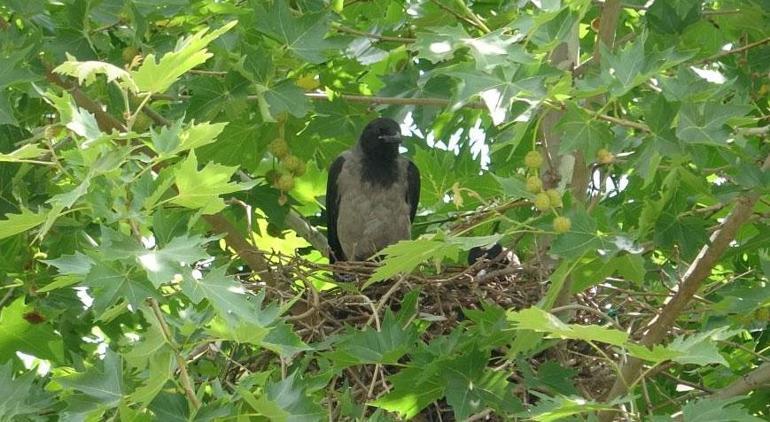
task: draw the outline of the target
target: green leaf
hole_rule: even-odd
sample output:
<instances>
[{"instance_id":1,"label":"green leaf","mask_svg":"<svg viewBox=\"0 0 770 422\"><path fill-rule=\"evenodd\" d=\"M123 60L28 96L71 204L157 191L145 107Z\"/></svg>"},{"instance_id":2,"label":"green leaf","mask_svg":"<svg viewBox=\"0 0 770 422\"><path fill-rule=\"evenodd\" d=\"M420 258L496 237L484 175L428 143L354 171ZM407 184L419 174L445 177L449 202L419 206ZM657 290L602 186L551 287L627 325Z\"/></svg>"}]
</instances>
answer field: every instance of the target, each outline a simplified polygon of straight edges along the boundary
<instances>
[{"instance_id":1,"label":"green leaf","mask_svg":"<svg viewBox=\"0 0 770 422\"><path fill-rule=\"evenodd\" d=\"M465 103L478 96L489 110L493 123L497 125L507 120L511 106L514 100L521 99L529 99L534 102L546 95L543 85L544 76L538 74L530 75L522 68L515 69L507 68L498 69L490 73L481 72L477 70L469 63L462 63L440 68L430 72L429 77L444 75L454 78L457 82L456 106Z\"/></svg>"},{"instance_id":2,"label":"green leaf","mask_svg":"<svg viewBox=\"0 0 770 422\"><path fill-rule=\"evenodd\" d=\"M133 268L127 268L121 264L102 262L97 261L84 279L84 283L91 289L91 293L94 298L93 305L95 311L100 315L109 308L123 301L129 304L136 310L148 297L157 297L157 294L150 283Z\"/></svg>"},{"instance_id":3,"label":"green leaf","mask_svg":"<svg viewBox=\"0 0 770 422\"><path fill-rule=\"evenodd\" d=\"M298 17L293 17L287 3L277 0L267 7L260 5L256 6L256 29L279 42L289 51L299 58L314 64L319 64L326 60L326 52L331 51L337 48L337 44L325 39L329 26L330 16L326 13L305 13Z\"/></svg>"},{"instance_id":4,"label":"green leaf","mask_svg":"<svg viewBox=\"0 0 770 422\"><path fill-rule=\"evenodd\" d=\"M6 214L4 220L0 220L0 239L2 239L27 231L43 223L48 216L48 212L44 212L34 213L28 209L22 208L20 214Z\"/></svg>"},{"instance_id":5,"label":"green leaf","mask_svg":"<svg viewBox=\"0 0 770 422\"><path fill-rule=\"evenodd\" d=\"M457 420L465 420L470 416L488 408L496 409L502 414L523 411L524 408L520 401L513 393L513 385L507 381L507 375L499 371L495 371L486 368L488 355L474 348L451 362L446 368L446 387L445 391L447 402L452 408Z\"/></svg>"},{"instance_id":6,"label":"green leaf","mask_svg":"<svg viewBox=\"0 0 770 422\"><path fill-rule=\"evenodd\" d=\"M183 235L173 239L166 245L155 250L149 250L139 255L138 260L147 273L148 278L157 289L163 284L172 282L177 277L190 277L191 266L196 262L204 259L208 257L203 248L206 240L198 236L193 236Z\"/></svg>"},{"instance_id":7,"label":"green leaf","mask_svg":"<svg viewBox=\"0 0 770 422\"><path fill-rule=\"evenodd\" d=\"M36 356L37 358L50 360L56 362L61 362L63 358L63 345L61 336L56 333L51 325L44 323L34 324L26 320L24 316L31 312L37 312L35 308L24 304L24 297L19 297L0 310L0 361L5 362L15 358L17 351Z\"/></svg>"},{"instance_id":8,"label":"green leaf","mask_svg":"<svg viewBox=\"0 0 770 422\"><path fill-rule=\"evenodd\" d=\"M567 111L562 118L557 127L562 135L559 150L562 153L571 153L574 151L582 151L585 157L594 157L599 149L611 143L614 137L607 124L599 121L572 102L567 102Z\"/></svg>"},{"instance_id":9,"label":"green leaf","mask_svg":"<svg viewBox=\"0 0 770 422\"><path fill-rule=\"evenodd\" d=\"M667 347L674 351L679 352L678 356L671 358L676 362L683 364L692 364L704 366L714 364L720 364L729 367L728 363L720 353L715 341L712 337L716 331L712 330L704 333L698 333L694 335L686 337L679 336L672 341Z\"/></svg>"},{"instance_id":10,"label":"green leaf","mask_svg":"<svg viewBox=\"0 0 770 422\"><path fill-rule=\"evenodd\" d=\"M132 348L123 355L128 365L143 374L144 382L128 396L129 401L142 405L149 405L163 388L168 380L172 377L175 366L174 351L167 342L157 319L146 306L141 306L144 316L149 325L141 338L132 344Z\"/></svg>"},{"instance_id":11,"label":"green leaf","mask_svg":"<svg viewBox=\"0 0 770 422\"><path fill-rule=\"evenodd\" d=\"M387 247L378 254L387 256L386 257L364 286L365 287L375 282L385 280L400 274L406 274L411 272L422 263L426 263L432 261L440 261L448 257L456 261L458 258L460 248L456 245L448 244L445 242L426 239L419 239L410 241L401 241Z\"/></svg>"},{"instance_id":12,"label":"green leaf","mask_svg":"<svg viewBox=\"0 0 770 422\"><path fill-rule=\"evenodd\" d=\"M530 416L533 420L541 422L554 422L564 420L568 420L569 416L582 414L596 411L613 409L611 405L605 405L583 399L584 398L558 396L556 397L548 397L535 392L534 394L540 398L539 402L531 411Z\"/></svg>"},{"instance_id":13,"label":"green leaf","mask_svg":"<svg viewBox=\"0 0 770 422\"><path fill-rule=\"evenodd\" d=\"M257 182L245 183L233 183L229 181L231 177L236 171L238 167L229 167L214 163L208 163L202 170L198 171L198 164L195 152L191 151L187 158L174 167L175 180L179 193L170 201L178 205L194 209L199 209L205 214L214 214L225 208L224 200L219 196L226 194L248 189L254 186Z\"/></svg>"},{"instance_id":14,"label":"green leaf","mask_svg":"<svg viewBox=\"0 0 770 422\"><path fill-rule=\"evenodd\" d=\"M64 387L70 388L80 392L100 405L108 407L116 407L120 402L125 391L123 380L123 357L108 348L106 352L103 360L99 360L94 366L87 369L85 371L56 377L55 380Z\"/></svg>"},{"instance_id":15,"label":"green leaf","mask_svg":"<svg viewBox=\"0 0 770 422\"><path fill-rule=\"evenodd\" d=\"M281 421L304 422L318 421L326 417L326 411L316 401L311 399L307 394L306 389L302 384L299 375L295 372L284 379L277 382L268 384L265 388L265 393L266 404L271 404L270 408L262 407L256 410L268 410L264 416L271 417L271 420ZM283 412L276 414L275 407L280 408Z\"/></svg>"},{"instance_id":16,"label":"green leaf","mask_svg":"<svg viewBox=\"0 0 770 422\"><path fill-rule=\"evenodd\" d=\"M292 114L292 116L300 118L306 115L310 111L308 100L305 96L303 91L291 81L287 80L267 89L262 93L268 106L270 115L273 119L284 113Z\"/></svg>"},{"instance_id":17,"label":"green leaf","mask_svg":"<svg viewBox=\"0 0 770 422\"><path fill-rule=\"evenodd\" d=\"M36 381L36 375L34 371L28 371L21 375L13 377L13 365L11 361L7 361L0 368L0 419L9 421L18 420L22 421L27 420L34 420L38 415L43 413L49 409L53 403L52 396L48 393L44 391Z\"/></svg>"},{"instance_id":18,"label":"green leaf","mask_svg":"<svg viewBox=\"0 0 770 422\"><path fill-rule=\"evenodd\" d=\"M340 366L345 367L366 364L396 364L400 358L413 348L417 340L417 330L412 324L404 328L388 309L378 331L370 326L360 331L349 331L335 343L335 349L325 355Z\"/></svg>"},{"instance_id":19,"label":"green leaf","mask_svg":"<svg viewBox=\"0 0 770 422\"><path fill-rule=\"evenodd\" d=\"M224 78L206 76L196 77L189 82L189 89L194 93L188 104L187 115L196 119L205 121L218 119L220 115L225 115L229 122L245 115L251 106L247 101L247 96L252 83L237 72L228 72Z\"/></svg>"},{"instance_id":20,"label":"green leaf","mask_svg":"<svg viewBox=\"0 0 770 422\"><path fill-rule=\"evenodd\" d=\"M40 261L57 268L60 274L69 275L87 275L94 263L92 259L76 250L74 255L63 255L58 258L49 260L42 260Z\"/></svg>"},{"instance_id":21,"label":"green leaf","mask_svg":"<svg viewBox=\"0 0 770 422\"><path fill-rule=\"evenodd\" d=\"M18 125L18 121L14 115L14 109L11 104L8 97L7 93L0 87L0 125Z\"/></svg>"},{"instance_id":22,"label":"green leaf","mask_svg":"<svg viewBox=\"0 0 770 422\"><path fill-rule=\"evenodd\" d=\"M553 243L550 252L566 259L573 259L582 256L586 251L597 250L602 246L602 239L598 236L596 224L585 210L579 209L570 215L572 225L569 232L559 235Z\"/></svg>"},{"instance_id":23,"label":"green leaf","mask_svg":"<svg viewBox=\"0 0 770 422\"><path fill-rule=\"evenodd\" d=\"M742 404L736 403L746 397L735 397L728 399L724 399L706 398L695 401L691 401L682 407L682 416L684 422L723 422L727 421L734 422L759 422L764 419L753 416L746 410Z\"/></svg>"},{"instance_id":24,"label":"green leaf","mask_svg":"<svg viewBox=\"0 0 770 422\"><path fill-rule=\"evenodd\" d=\"M374 401L368 404L391 412L395 412L402 416L404 419L409 420L416 416L420 411L444 395L444 388L436 378L432 378L424 379L423 368L415 367L408 367L403 369L394 375L388 378L392 387L391 391Z\"/></svg>"},{"instance_id":25,"label":"green leaf","mask_svg":"<svg viewBox=\"0 0 770 422\"><path fill-rule=\"evenodd\" d=\"M88 86L95 82L98 75L105 75L108 83L115 81L122 87L132 92L137 92L138 88L132 78L130 73L123 69L106 62L96 61L79 61L74 57L67 53L68 60L53 69L53 72L77 78L80 85Z\"/></svg>"},{"instance_id":26,"label":"green leaf","mask_svg":"<svg viewBox=\"0 0 770 422\"><path fill-rule=\"evenodd\" d=\"M205 28L188 37L180 39L172 52L167 53L157 62L154 54L148 54L137 70L131 71L131 75L140 91L151 93L163 93L186 72L207 61L213 55L207 51L206 46L221 35L231 29L238 21L232 21L215 30L208 33L209 29Z\"/></svg>"},{"instance_id":27,"label":"green leaf","mask_svg":"<svg viewBox=\"0 0 770 422\"><path fill-rule=\"evenodd\" d=\"M10 153L6 154L0 154L0 162L22 162L29 159L35 159L39 157L48 151L45 149L40 148L34 144L26 144L18 149ZM1 120L0 124L2 124Z\"/></svg>"},{"instance_id":28,"label":"green leaf","mask_svg":"<svg viewBox=\"0 0 770 422\"><path fill-rule=\"evenodd\" d=\"M628 338L628 334L624 332L593 325L566 324L561 321L555 316L536 307L534 307L515 312L509 312L507 319L513 323L516 330L529 330L546 333L552 338L571 339L575 340L594 341L605 343L617 346L624 346Z\"/></svg>"},{"instance_id":29,"label":"green leaf","mask_svg":"<svg viewBox=\"0 0 770 422\"><path fill-rule=\"evenodd\" d=\"M688 102L683 104L679 113L679 123L676 130L677 136L683 141L688 143L726 146L731 133L724 127L731 118L745 116L752 108L746 105L724 104L715 102L693 103Z\"/></svg>"}]
</instances>

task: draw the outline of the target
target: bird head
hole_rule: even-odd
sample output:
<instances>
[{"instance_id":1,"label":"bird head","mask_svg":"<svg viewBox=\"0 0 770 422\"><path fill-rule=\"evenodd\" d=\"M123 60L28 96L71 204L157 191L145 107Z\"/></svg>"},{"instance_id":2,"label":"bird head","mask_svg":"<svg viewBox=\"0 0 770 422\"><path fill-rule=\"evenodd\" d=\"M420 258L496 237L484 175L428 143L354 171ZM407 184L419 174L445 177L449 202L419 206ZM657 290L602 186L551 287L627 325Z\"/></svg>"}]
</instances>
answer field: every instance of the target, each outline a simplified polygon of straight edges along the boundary
<instances>
[{"instance_id":1,"label":"bird head","mask_svg":"<svg viewBox=\"0 0 770 422\"><path fill-rule=\"evenodd\" d=\"M393 159L398 155L398 151L402 138L399 124L390 118L378 118L368 123L364 129L359 139L360 144L364 152L371 157L380 157L384 159Z\"/></svg>"}]
</instances>

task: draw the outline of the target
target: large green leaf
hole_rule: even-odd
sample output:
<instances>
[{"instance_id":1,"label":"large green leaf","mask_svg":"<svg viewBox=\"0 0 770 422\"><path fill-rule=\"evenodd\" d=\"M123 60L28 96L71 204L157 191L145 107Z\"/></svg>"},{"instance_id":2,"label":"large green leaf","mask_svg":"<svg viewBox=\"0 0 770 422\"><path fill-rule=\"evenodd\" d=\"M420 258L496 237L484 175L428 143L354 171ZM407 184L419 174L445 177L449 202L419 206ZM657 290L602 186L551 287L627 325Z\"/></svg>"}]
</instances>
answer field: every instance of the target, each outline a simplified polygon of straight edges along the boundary
<instances>
[{"instance_id":1,"label":"large green leaf","mask_svg":"<svg viewBox=\"0 0 770 422\"><path fill-rule=\"evenodd\" d=\"M147 55L142 64L137 70L130 72L139 90L152 93L163 93L186 72L207 61L213 55L206 50L206 46L231 28L238 22L232 21L213 31L209 32L207 27L188 37L180 39L172 52L166 53L157 62L154 54Z\"/></svg>"},{"instance_id":2,"label":"large green leaf","mask_svg":"<svg viewBox=\"0 0 770 422\"><path fill-rule=\"evenodd\" d=\"M17 351L59 363L63 358L63 348L62 337L54 331L53 327L46 323L38 323L32 318L28 321L25 316L40 313L33 307L25 304L24 297L19 297L0 310L0 361L6 362L15 358Z\"/></svg>"},{"instance_id":3,"label":"large green leaf","mask_svg":"<svg viewBox=\"0 0 770 422\"><path fill-rule=\"evenodd\" d=\"M12 362L8 361L3 364L0 368L0 419L9 421L14 420L33 420L36 416L49 410L53 403L52 396L48 393L44 391L36 381L36 374L32 371L25 372L24 374L14 377L13 375Z\"/></svg>"},{"instance_id":4,"label":"large green leaf","mask_svg":"<svg viewBox=\"0 0 770 422\"><path fill-rule=\"evenodd\" d=\"M38 226L44 222L48 216L47 212L34 213L27 209L22 209L20 214L6 214L4 220L0 220L0 239L6 238L26 231Z\"/></svg>"},{"instance_id":5,"label":"large green leaf","mask_svg":"<svg viewBox=\"0 0 770 422\"><path fill-rule=\"evenodd\" d=\"M205 214L213 214L222 210L225 206L224 200L219 196L226 194L248 189L257 182L243 183L233 183L229 181L231 177L236 171L238 167L229 167L214 163L208 163L199 172L197 158L193 150L185 160L179 163L175 168L174 174L178 193L170 202L189 208L198 209Z\"/></svg>"},{"instance_id":6,"label":"large green leaf","mask_svg":"<svg viewBox=\"0 0 770 422\"><path fill-rule=\"evenodd\" d=\"M396 364L401 357L414 347L417 337L417 331L413 325L403 327L389 310L381 324L380 331L370 327L360 331L349 331L335 343L336 350L327 353L326 356L342 367L366 364Z\"/></svg>"},{"instance_id":7,"label":"large green leaf","mask_svg":"<svg viewBox=\"0 0 770 422\"><path fill-rule=\"evenodd\" d=\"M272 4L264 6L260 5L255 8L256 14L256 29L277 41L296 56L310 63L322 63L326 57L326 52L339 47L334 43L325 39L329 26L329 15L325 13L305 13L298 17L293 17L286 2L276 0Z\"/></svg>"}]
</instances>

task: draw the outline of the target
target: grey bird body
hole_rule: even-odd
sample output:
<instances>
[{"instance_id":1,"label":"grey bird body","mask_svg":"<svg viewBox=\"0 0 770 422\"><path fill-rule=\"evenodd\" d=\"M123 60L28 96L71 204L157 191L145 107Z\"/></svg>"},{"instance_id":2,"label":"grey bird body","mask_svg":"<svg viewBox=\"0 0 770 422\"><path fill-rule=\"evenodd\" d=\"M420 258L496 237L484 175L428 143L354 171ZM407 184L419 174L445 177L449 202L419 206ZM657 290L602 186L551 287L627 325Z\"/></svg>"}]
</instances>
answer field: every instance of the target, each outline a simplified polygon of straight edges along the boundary
<instances>
[{"instance_id":1,"label":"grey bird body","mask_svg":"<svg viewBox=\"0 0 770 422\"><path fill-rule=\"evenodd\" d=\"M411 238L411 225L416 213L420 185L418 168L409 160L398 155L399 134L400 130L397 123L389 119L378 119L367 125L357 145L339 155L330 168L327 186L326 202L330 251L330 262L345 260L366 260L387 246L402 240Z\"/></svg>"},{"instance_id":2,"label":"grey bird body","mask_svg":"<svg viewBox=\"0 0 770 422\"><path fill-rule=\"evenodd\" d=\"M388 186L383 186L363 178L364 168L363 151L358 147L343 153L344 163L337 181L339 196L338 237L345 256L353 260L365 260L389 245L411 237L410 206L406 200L407 194L407 169L409 161L402 157L398 157L395 164L397 168L397 181Z\"/></svg>"}]
</instances>

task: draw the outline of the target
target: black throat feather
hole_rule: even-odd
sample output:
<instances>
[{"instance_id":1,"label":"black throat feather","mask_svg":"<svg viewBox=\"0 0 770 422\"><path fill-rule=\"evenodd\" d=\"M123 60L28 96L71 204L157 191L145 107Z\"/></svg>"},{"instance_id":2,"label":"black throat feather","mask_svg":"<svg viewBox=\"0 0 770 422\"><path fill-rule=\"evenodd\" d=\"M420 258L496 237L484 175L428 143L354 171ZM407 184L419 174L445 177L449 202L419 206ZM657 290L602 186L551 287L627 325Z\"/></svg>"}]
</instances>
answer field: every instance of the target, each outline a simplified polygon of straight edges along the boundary
<instances>
[{"instance_id":1,"label":"black throat feather","mask_svg":"<svg viewBox=\"0 0 770 422\"><path fill-rule=\"evenodd\" d=\"M386 188L394 184L398 179L398 145L383 145L376 148L372 148L367 151L368 147L363 149L363 155L361 171L362 180L376 186L380 186Z\"/></svg>"}]
</instances>

